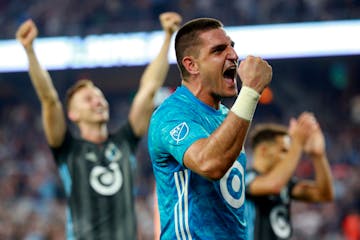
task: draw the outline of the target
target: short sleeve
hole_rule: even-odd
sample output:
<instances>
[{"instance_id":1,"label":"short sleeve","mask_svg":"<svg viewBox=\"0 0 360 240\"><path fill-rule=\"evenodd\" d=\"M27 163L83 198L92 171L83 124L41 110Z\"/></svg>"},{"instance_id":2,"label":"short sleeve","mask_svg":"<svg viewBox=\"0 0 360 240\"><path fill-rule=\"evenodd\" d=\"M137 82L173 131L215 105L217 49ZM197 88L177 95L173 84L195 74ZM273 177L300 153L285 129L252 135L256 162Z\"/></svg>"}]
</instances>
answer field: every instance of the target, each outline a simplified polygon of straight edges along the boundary
<instances>
[{"instance_id":1,"label":"short sleeve","mask_svg":"<svg viewBox=\"0 0 360 240\"><path fill-rule=\"evenodd\" d=\"M187 112L181 111L183 112L170 113L166 115L161 113L157 114L157 117L153 120L151 129L149 133L150 135L152 144L158 154L169 154L179 163L183 166L183 158L185 153L190 146L196 141L202 138L208 137L211 134L205 130L201 123L196 120L196 116ZM157 161L161 161L162 158L157 158ZM158 116L163 116L163 118L159 119Z\"/></svg>"}]
</instances>

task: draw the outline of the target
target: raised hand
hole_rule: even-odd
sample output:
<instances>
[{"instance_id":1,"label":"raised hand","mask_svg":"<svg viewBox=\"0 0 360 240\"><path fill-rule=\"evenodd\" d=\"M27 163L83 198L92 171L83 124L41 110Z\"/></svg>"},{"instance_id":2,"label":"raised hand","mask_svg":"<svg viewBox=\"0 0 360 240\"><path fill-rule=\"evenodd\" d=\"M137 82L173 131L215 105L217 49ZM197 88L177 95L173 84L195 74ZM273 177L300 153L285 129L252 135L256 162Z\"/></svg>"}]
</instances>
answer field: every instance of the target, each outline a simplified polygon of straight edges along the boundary
<instances>
[{"instance_id":1,"label":"raised hand","mask_svg":"<svg viewBox=\"0 0 360 240\"><path fill-rule=\"evenodd\" d=\"M243 85L251 88L261 94L264 89L268 86L272 78L272 67L268 63L268 62L259 57L255 57L250 55L240 62L240 64L237 70Z\"/></svg>"},{"instance_id":2,"label":"raised hand","mask_svg":"<svg viewBox=\"0 0 360 240\"><path fill-rule=\"evenodd\" d=\"M304 151L306 153L310 155L316 156L320 156L324 154L325 154L325 139L322 131L318 123L317 126L312 132L312 133L307 140L305 144Z\"/></svg>"},{"instance_id":3,"label":"raised hand","mask_svg":"<svg viewBox=\"0 0 360 240\"><path fill-rule=\"evenodd\" d=\"M162 26L163 30L171 35L176 31L178 30L182 21L182 17L177 13L173 12L167 12L160 14L159 18Z\"/></svg>"},{"instance_id":4,"label":"raised hand","mask_svg":"<svg viewBox=\"0 0 360 240\"><path fill-rule=\"evenodd\" d=\"M38 33L37 27L36 26L34 22L30 19L21 24L16 33L16 39L22 44L25 49L32 47L33 42L36 37L37 37Z\"/></svg>"},{"instance_id":5,"label":"raised hand","mask_svg":"<svg viewBox=\"0 0 360 240\"><path fill-rule=\"evenodd\" d=\"M300 114L300 116L296 119L291 119L289 129L289 134L291 137L293 142L294 141L298 141L304 148L310 137L319 127L317 122L313 114L309 112L304 112Z\"/></svg>"}]
</instances>

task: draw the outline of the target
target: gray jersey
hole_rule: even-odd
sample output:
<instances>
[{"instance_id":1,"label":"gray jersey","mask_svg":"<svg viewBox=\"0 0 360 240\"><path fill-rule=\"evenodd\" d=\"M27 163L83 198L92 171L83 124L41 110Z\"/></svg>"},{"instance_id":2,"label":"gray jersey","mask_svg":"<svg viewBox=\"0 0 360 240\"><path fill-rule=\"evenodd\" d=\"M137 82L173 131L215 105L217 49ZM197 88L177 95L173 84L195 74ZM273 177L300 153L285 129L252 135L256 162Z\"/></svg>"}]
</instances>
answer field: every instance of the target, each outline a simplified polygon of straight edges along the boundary
<instances>
[{"instance_id":1,"label":"gray jersey","mask_svg":"<svg viewBox=\"0 0 360 240\"><path fill-rule=\"evenodd\" d=\"M292 227L290 218L290 214L291 192L296 183L296 179L293 178L286 184L279 195L267 195L255 196L250 193L249 186L254 179L260 174L255 169L251 169L246 171L245 189L246 187L246 210L248 222L248 240L279 240L290 239L292 232Z\"/></svg>"},{"instance_id":2,"label":"gray jersey","mask_svg":"<svg viewBox=\"0 0 360 240\"><path fill-rule=\"evenodd\" d=\"M81 139L77 139L67 132L64 142L59 148L52 149L64 186L68 200L67 233L67 239L84 239L88 240L97 239L109 239L126 240L136 239L136 222L133 191L133 168L131 162L131 157L133 157L139 139L134 134L128 121L114 134L110 135L108 139L102 144L95 144Z\"/></svg>"}]
</instances>

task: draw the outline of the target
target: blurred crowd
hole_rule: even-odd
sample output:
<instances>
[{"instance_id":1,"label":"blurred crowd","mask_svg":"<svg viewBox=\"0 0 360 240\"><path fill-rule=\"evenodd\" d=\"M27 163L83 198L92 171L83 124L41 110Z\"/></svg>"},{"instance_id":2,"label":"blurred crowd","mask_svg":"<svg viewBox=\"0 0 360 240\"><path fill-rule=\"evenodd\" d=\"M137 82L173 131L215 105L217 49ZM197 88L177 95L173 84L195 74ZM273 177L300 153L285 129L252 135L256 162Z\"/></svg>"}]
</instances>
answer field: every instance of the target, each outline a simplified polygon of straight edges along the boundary
<instances>
[{"instance_id":1,"label":"blurred crowd","mask_svg":"<svg viewBox=\"0 0 360 240\"><path fill-rule=\"evenodd\" d=\"M318 118L326 137L327 151L334 179L335 193L335 201L327 204L306 204L294 202L292 209L295 231L293 239L300 240L304 239L311 240L352 240L359 239L360 221L360 131L360 86L357 80L360 76L358 57L346 57L335 60L329 59L277 60L272 63L277 78L271 85L273 96L271 101L260 103L255 114L254 122L273 121L287 123L291 116L295 116L304 110L313 111ZM41 127L41 119L39 105L25 73L17 74L12 82L5 74L0 74L0 83L8 82L8 95L0 95L0 239L56 240L64 238L65 212L65 198L62 184L59 180L58 173L49 149L45 142L44 133ZM154 183L151 164L148 156L146 139L143 139L137 152L137 167L135 192L139 231L142 240L153 239L154 229L153 219L154 203ZM115 128L127 114L132 94L129 90L120 94L106 94L110 89L103 89L111 105L112 121L109 128ZM314 177L311 161L304 156L297 169L296 175L300 177ZM343 76L345 83L339 85L332 82L333 67L341 63L348 73ZM64 90L66 81L60 81L55 77L57 88ZM252 161L252 153L248 150L248 162ZM223 104L232 104L233 99L227 99ZM173 73L168 77L178 79L177 73ZM345 238L352 233L355 238Z\"/></svg>"},{"instance_id":2,"label":"blurred crowd","mask_svg":"<svg viewBox=\"0 0 360 240\"><path fill-rule=\"evenodd\" d=\"M295 231L293 239L300 240L304 239L349 240L359 239L360 219L360 73L359 58L349 60L340 58L323 64L307 58L301 62L282 60L272 62L275 79L271 87L274 95L273 101L258 107L254 121L274 121L286 123L293 116L305 110L313 111L318 118L326 135L327 150L334 178L335 194L335 201L327 204L305 204L295 202L292 209ZM160 12L171 10L179 12L186 20L194 17L207 16L219 18L228 26L237 25L351 19L360 18L360 0L232 0L131 0L80 0L76 1L64 0L1 0L0 5L0 21L2 28L0 39L13 39L15 30L19 23L30 17L36 21L39 27L40 36L80 35L161 29L158 25L158 16ZM39 104L35 98L32 89L15 83L10 90L4 88L4 84L8 79L8 75L0 74L0 141L0 239L51 240L64 239L65 225L65 195L53 160L42 131ZM153 239L153 228L154 184L151 166L147 151L146 140L141 141L137 156L138 163L135 193L140 235L142 240ZM114 122L109 123L115 127L127 113L131 96L113 96L108 99L112 104ZM312 177L312 166L305 155L296 172L299 177ZM356 238L346 238L352 234ZM169 77L178 79L178 75ZM251 151L248 156L251 163Z\"/></svg>"},{"instance_id":3,"label":"blurred crowd","mask_svg":"<svg viewBox=\"0 0 360 240\"><path fill-rule=\"evenodd\" d=\"M210 16L221 19L226 26L276 23L351 19L358 18L360 14L360 0L354 0L228 0L108 0L31 0L27 1L19 0L0 0L0 23L2 27L0 34L0 39L11 39L14 35L14 29L27 18L33 18L38 26L42 37L48 36L81 35L136 31L160 29L158 18L159 13L166 11L175 11L181 14L185 21L195 17Z\"/></svg>"}]
</instances>

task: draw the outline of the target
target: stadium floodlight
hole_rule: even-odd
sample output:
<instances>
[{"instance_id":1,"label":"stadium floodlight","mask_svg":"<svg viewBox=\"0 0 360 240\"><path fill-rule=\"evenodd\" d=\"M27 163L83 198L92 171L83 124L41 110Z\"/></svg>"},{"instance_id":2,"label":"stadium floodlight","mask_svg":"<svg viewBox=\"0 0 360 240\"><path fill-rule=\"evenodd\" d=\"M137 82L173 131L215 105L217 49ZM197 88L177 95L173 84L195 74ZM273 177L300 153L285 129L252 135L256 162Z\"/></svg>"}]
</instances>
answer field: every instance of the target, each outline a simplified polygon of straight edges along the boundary
<instances>
[{"instance_id":1,"label":"stadium floodlight","mask_svg":"<svg viewBox=\"0 0 360 240\"><path fill-rule=\"evenodd\" d=\"M266 59L282 59L304 57L343 56L360 54L360 20L344 20L340 21L330 21L299 23L224 27L235 43L235 49L241 59L250 54L262 57ZM83 38L77 37L62 37L40 38L35 41L34 46L39 59L43 66L50 70L74 69L121 66L138 66L147 64L155 57L160 48L163 36L163 31L153 31L151 32L121 33L117 34L90 35ZM27 71L27 59L21 45L15 40L2 40L0 44L0 72L16 72ZM172 64L176 63L174 51L170 51L169 58Z\"/></svg>"}]
</instances>

